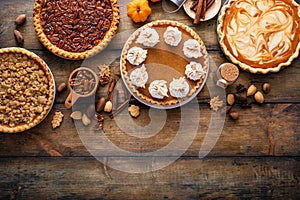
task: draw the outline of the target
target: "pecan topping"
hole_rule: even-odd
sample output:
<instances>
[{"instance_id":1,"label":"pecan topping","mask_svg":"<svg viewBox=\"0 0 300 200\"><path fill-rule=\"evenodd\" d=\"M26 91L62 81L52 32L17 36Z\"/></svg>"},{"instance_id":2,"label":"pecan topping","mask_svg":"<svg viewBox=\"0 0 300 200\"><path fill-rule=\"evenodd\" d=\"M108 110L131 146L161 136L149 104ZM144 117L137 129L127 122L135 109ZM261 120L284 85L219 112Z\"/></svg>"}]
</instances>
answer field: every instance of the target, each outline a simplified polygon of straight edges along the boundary
<instances>
[{"instance_id":1,"label":"pecan topping","mask_svg":"<svg viewBox=\"0 0 300 200\"><path fill-rule=\"evenodd\" d=\"M106 33L110 28L112 22L113 16L112 8L110 0L96 0L92 1L84 0L49 0L44 3L41 14L41 24L45 34L52 44L56 45L57 47L70 52L83 52L90 49L99 44L104 37Z\"/></svg>"}]
</instances>

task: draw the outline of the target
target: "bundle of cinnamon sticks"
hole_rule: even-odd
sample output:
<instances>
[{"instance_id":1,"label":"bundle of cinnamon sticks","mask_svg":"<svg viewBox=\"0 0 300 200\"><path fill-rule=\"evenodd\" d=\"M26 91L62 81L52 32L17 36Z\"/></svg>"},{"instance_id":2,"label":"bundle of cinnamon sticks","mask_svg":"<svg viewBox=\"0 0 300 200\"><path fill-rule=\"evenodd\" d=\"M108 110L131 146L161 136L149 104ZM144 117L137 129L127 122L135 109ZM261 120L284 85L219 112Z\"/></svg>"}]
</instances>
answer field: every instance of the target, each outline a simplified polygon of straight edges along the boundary
<instances>
[{"instance_id":1,"label":"bundle of cinnamon sticks","mask_svg":"<svg viewBox=\"0 0 300 200\"><path fill-rule=\"evenodd\" d=\"M205 18L205 14L208 9L215 3L215 0L195 0L197 1L193 2L190 8L192 10L196 12L196 15L194 20L194 24L199 24L200 20Z\"/></svg>"}]
</instances>

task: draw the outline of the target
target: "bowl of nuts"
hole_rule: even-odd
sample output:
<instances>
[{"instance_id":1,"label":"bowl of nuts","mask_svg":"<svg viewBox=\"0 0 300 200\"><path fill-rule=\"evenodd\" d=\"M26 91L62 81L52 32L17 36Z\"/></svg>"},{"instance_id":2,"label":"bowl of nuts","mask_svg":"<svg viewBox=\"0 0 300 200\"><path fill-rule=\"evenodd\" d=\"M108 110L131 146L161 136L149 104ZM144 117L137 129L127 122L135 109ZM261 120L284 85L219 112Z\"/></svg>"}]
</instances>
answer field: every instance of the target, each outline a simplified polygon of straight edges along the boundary
<instances>
[{"instance_id":1,"label":"bowl of nuts","mask_svg":"<svg viewBox=\"0 0 300 200\"><path fill-rule=\"evenodd\" d=\"M71 73L69 77L68 84L70 91L69 95L68 96L65 101L65 104L66 108L71 108L78 99L81 98L88 97L94 94L95 94L99 84L99 79L97 75L92 69L85 67L81 67L76 69Z\"/></svg>"},{"instance_id":2,"label":"bowl of nuts","mask_svg":"<svg viewBox=\"0 0 300 200\"><path fill-rule=\"evenodd\" d=\"M94 55L105 49L117 31L120 17L120 12L117 0L96 0L92 1L86 0L80 0L76 1L70 0L35 0L34 11L33 9L34 25L36 33L40 41L48 50L57 55L64 58L74 60L80 60Z\"/></svg>"},{"instance_id":3,"label":"bowl of nuts","mask_svg":"<svg viewBox=\"0 0 300 200\"><path fill-rule=\"evenodd\" d=\"M35 54L23 48L12 47L10 48L6 48L0 49L0 132L11 133L21 132L29 129L40 123L49 113L53 105L55 97L55 85L54 78L51 71L45 62Z\"/></svg>"}]
</instances>

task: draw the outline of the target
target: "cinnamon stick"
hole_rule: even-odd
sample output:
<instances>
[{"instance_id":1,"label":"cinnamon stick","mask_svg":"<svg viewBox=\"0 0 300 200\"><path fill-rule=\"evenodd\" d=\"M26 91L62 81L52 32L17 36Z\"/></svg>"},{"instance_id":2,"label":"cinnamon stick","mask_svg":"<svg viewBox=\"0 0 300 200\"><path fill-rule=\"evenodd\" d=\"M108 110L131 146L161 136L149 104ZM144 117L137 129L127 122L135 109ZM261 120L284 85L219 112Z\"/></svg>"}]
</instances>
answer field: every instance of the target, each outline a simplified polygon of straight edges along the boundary
<instances>
[{"instance_id":1,"label":"cinnamon stick","mask_svg":"<svg viewBox=\"0 0 300 200\"><path fill-rule=\"evenodd\" d=\"M206 9L207 11L215 2L215 0L207 0Z\"/></svg>"},{"instance_id":2,"label":"cinnamon stick","mask_svg":"<svg viewBox=\"0 0 300 200\"><path fill-rule=\"evenodd\" d=\"M115 111L116 112L112 112L109 116L112 120L114 117L115 116L121 112L126 106L129 102L129 99L128 99L120 105Z\"/></svg>"},{"instance_id":3,"label":"cinnamon stick","mask_svg":"<svg viewBox=\"0 0 300 200\"><path fill-rule=\"evenodd\" d=\"M198 0L198 5L197 6L196 13L194 21L194 24L199 24L201 16L203 5L203 0Z\"/></svg>"},{"instance_id":4,"label":"cinnamon stick","mask_svg":"<svg viewBox=\"0 0 300 200\"><path fill-rule=\"evenodd\" d=\"M206 5L206 12L215 2L215 0L207 0ZM192 3L190 9L194 11L195 13L197 8L198 2L198 1L196 1Z\"/></svg>"},{"instance_id":5,"label":"cinnamon stick","mask_svg":"<svg viewBox=\"0 0 300 200\"><path fill-rule=\"evenodd\" d=\"M200 19L204 19L205 18L206 8L207 4L206 6L207 2L207 0L203 0L203 5L200 16Z\"/></svg>"},{"instance_id":6,"label":"cinnamon stick","mask_svg":"<svg viewBox=\"0 0 300 200\"><path fill-rule=\"evenodd\" d=\"M198 1L194 1L191 5L190 9L194 11L196 10L198 3Z\"/></svg>"}]
</instances>

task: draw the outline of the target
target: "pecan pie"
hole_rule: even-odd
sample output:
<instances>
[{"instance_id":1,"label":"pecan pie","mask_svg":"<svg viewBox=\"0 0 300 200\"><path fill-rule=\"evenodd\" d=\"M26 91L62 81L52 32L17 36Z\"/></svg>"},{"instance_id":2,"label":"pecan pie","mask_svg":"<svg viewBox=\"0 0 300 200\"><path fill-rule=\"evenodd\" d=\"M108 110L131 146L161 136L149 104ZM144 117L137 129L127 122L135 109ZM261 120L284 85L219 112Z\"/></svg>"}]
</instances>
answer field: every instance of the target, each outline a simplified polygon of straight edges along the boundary
<instances>
[{"instance_id":1,"label":"pecan pie","mask_svg":"<svg viewBox=\"0 0 300 200\"><path fill-rule=\"evenodd\" d=\"M0 126L0 132L5 132L9 133L25 131L33 127L43 120L50 110L54 101L55 86L53 77L51 72L43 60L33 53L21 48L4 48L0 50Z\"/></svg>"},{"instance_id":2,"label":"pecan pie","mask_svg":"<svg viewBox=\"0 0 300 200\"><path fill-rule=\"evenodd\" d=\"M116 32L118 27L120 12L117 0L58 0L36 0L35 2L33 14L34 14L34 25L36 33L42 44L52 52L57 55L67 59L78 60L87 58L96 54L103 50L108 44Z\"/></svg>"},{"instance_id":3,"label":"pecan pie","mask_svg":"<svg viewBox=\"0 0 300 200\"><path fill-rule=\"evenodd\" d=\"M293 59L294 59L298 56L300 47L300 6L293 0L229 0L228 4L223 7L218 20L219 24L217 30L220 37L220 45L232 62L239 65L240 67L253 73L261 72L259 73L277 72L284 66L290 65Z\"/></svg>"},{"instance_id":4,"label":"pecan pie","mask_svg":"<svg viewBox=\"0 0 300 200\"><path fill-rule=\"evenodd\" d=\"M142 102L148 105L159 108L172 108L180 106L189 101L199 93L205 83L208 72L208 56L205 45L199 36L191 29L182 23L166 20L159 20L147 24L140 28L132 34L124 45L121 57L121 67L122 77L127 87L134 96Z\"/></svg>"}]
</instances>

